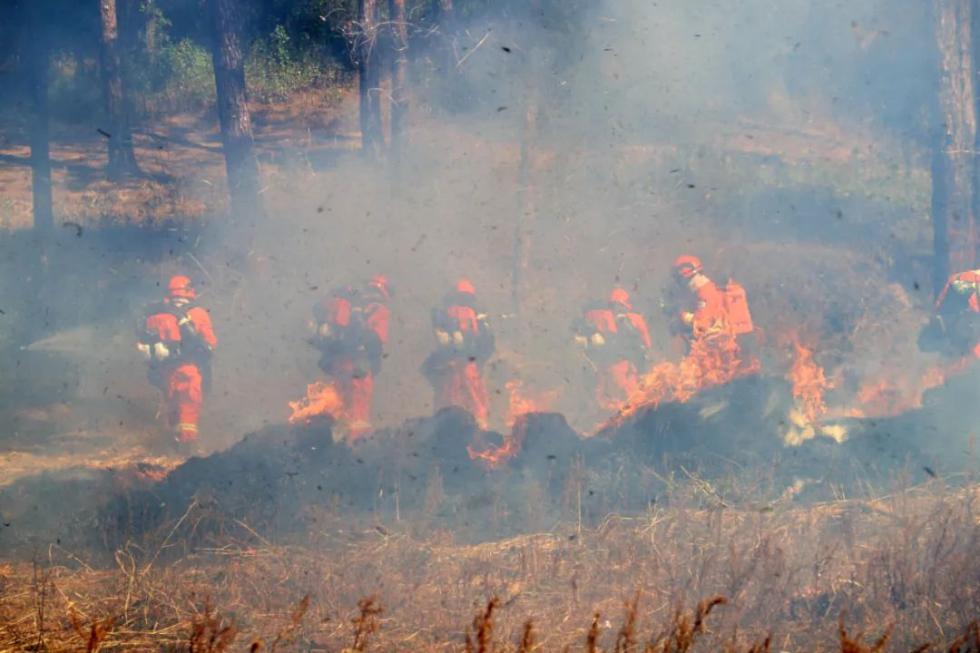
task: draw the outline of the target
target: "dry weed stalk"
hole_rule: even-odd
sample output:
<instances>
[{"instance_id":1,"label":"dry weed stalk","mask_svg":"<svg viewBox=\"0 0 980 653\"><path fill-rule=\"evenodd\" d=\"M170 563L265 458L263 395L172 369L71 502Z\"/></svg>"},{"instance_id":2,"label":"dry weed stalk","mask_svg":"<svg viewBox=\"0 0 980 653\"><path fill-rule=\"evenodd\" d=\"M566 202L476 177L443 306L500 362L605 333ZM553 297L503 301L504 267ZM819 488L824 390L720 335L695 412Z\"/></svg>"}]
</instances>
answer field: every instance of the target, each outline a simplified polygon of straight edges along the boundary
<instances>
[{"instance_id":1,"label":"dry weed stalk","mask_svg":"<svg viewBox=\"0 0 980 653\"><path fill-rule=\"evenodd\" d=\"M600 612L594 612L593 619L587 635L586 644L586 649L587 653L597 653L597 643L600 631L599 621L601 617Z\"/></svg>"},{"instance_id":2,"label":"dry weed stalk","mask_svg":"<svg viewBox=\"0 0 980 653\"><path fill-rule=\"evenodd\" d=\"M36 639L33 650L48 650L45 641L45 624L47 595L51 574L50 570L41 571L37 560L32 560L32 590Z\"/></svg>"},{"instance_id":3,"label":"dry weed stalk","mask_svg":"<svg viewBox=\"0 0 980 653\"><path fill-rule=\"evenodd\" d=\"M535 646L533 624L533 620L529 619L524 623L521 640L518 649L518 653L530 653L534 650Z\"/></svg>"},{"instance_id":4,"label":"dry weed stalk","mask_svg":"<svg viewBox=\"0 0 980 653\"><path fill-rule=\"evenodd\" d=\"M494 648L493 635L494 624L493 621L493 615L500 602L497 597L492 597L488 602L486 608L482 613L478 613L474 618L472 626L476 634L476 653L492 653ZM468 644L472 649L472 641ZM467 640L470 636L467 632Z\"/></svg>"},{"instance_id":5,"label":"dry weed stalk","mask_svg":"<svg viewBox=\"0 0 980 653\"><path fill-rule=\"evenodd\" d=\"M78 615L74 609L69 610L69 619L75 632L81 640L86 642L86 653L97 653L100 649L102 644L114 626L114 618L108 617L101 621L93 621L87 633L86 632Z\"/></svg>"},{"instance_id":6,"label":"dry weed stalk","mask_svg":"<svg viewBox=\"0 0 980 653\"><path fill-rule=\"evenodd\" d=\"M632 600L625 603L625 614L623 624L617 636L615 647L615 653L634 653L636 649L635 633L639 599L640 599L640 592L638 589Z\"/></svg>"},{"instance_id":7,"label":"dry weed stalk","mask_svg":"<svg viewBox=\"0 0 980 653\"><path fill-rule=\"evenodd\" d=\"M967 627L963 633L951 643L947 653L980 653L980 622L973 620Z\"/></svg>"},{"instance_id":8,"label":"dry weed stalk","mask_svg":"<svg viewBox=\"0 0 980 653\"><path fill-rule=\"evenodd\" d=\"M227 622L218 616L216 611L211 609L210 602L205 602L204 612L193 620L191 624L191 630L188 642L189 653L223 653L229 650L238 633L236 626L232 623Z\"/></svg>"},{"instance_id":9,"label":"dry weed stalk","mask_svg":"<svg viewBox=\"0 0 980 653\"><path fill-rule=\"evenodd\" d=\"M770 653L771 647L772 635L770 634L761 642L756 643L751 646L746 653Z\"/></svg>"},{"instance_id":10,"label":"dry weed stalk","mask_svg":"<svg viewBox=\"0 0 980 653\"><path fill-rule=\"evenodd\" d=\"M655 638L646 648L646 653L685 653L692 648L699 635L704 634L705 622L706 618L716 606L725 604L729 601L721 595L700 601L694 613L693 619L679 608L675 613L673 621L666 633Z\"/></svg>"},{"instance_id":11,"label":"dry weed stalk","mask_svg":"<svg viewBox=\"0 0 980 653\"><path fill-rule=\"evenodd\" d=\"M355 651L364 651L366 647L369 636L377 631L379 627L377 617L383 612L382 608L374 596L358 600L359 615L352 620L354 627L354 640L351 649Z\"/></svg>"},{"instance_id":12,"label":"dry weed stalk","mask_svg":"<svg viewBox=\"0 0 980 653\"><path fill-rule=\"evenodd\" d=\"M845 624L845 614L842 613L839 622L839 629L841 653L881 653L889 641L891 633L891 626L887 627L885 631L880 638L869 647L864 645L861 641L864 635L860 632L856 637L852 639L847 632Z\"/></svg>"},{"instance_id":13,"label":"dry weed stalk","mask_svg":"<svg viewBox=\"0 0 980 653\"><path fill-rule=\"evenodd\" d=\"M297 630L301 627L303 619L308 611L310 604L310 596L308 593L300 600L294 608L289 621L278 633L271 646L270 650L274 653L280 644L287 644L291 642ZM260 642L255 642L253 646Z\"/></svg>"}]
</instances>

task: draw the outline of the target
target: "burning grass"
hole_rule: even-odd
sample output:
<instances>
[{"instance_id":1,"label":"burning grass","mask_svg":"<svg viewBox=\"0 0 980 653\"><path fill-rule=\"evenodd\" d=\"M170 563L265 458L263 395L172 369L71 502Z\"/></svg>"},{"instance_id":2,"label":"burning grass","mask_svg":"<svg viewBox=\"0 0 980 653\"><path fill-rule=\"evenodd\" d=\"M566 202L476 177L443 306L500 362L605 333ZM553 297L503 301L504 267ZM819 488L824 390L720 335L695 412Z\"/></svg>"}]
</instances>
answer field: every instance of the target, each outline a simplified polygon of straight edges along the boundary
<instances>
[{"instance_id":1,"label":"burning grass","mask_svg":"<svg viewBox=\"0 0 980 653\"><path fill-rule=\"evenodd\" d=\"M185 556L169 561L170 537L118 550L114 569L90 567L83 552L69 554L53 546L38 563L12 562L0 567L0 650L306 650L604 651L662 653L688 651L979 651L975 621L980 614L980 517L975 508L980 486L951 492L935 484L872 501L841 501L807 507L785 505L705 509L679 492L668 503L637 517L610 516L593 528L561 525L549 532L472 545L457 544L451 534L418 517L389 523L355 522L324 509L304 542L274 542L269 534L215 537Z\"/></svg>"}]
</instances>

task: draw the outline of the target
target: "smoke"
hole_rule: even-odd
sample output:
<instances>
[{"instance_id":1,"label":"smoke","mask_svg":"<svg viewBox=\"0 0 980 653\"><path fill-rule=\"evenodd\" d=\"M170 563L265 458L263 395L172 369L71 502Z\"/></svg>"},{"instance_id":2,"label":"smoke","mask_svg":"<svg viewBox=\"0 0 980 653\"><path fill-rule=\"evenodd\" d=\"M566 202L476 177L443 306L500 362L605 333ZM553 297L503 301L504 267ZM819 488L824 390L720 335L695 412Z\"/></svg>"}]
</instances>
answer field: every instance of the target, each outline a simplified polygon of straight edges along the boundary
<instances>
[{"instance_id":1,"label":"smoke","mask_svg":"<svg viewBox=\"0 0 980 653\"><path fill-rule=\"evenodd\" d=\"M552 2L486 9L455 25L456 68L436 73L421 38L412 75L412 109L407 149L398 165L367 162L340 147L357 123L351 100L341 105L330 137L311 131L303 139L257 129L267 220L254 227L214 217L204 228L183 229L146 259L129 259L144 243L87 236L58 251L59 270L92 263L82 277L104 280L86 287L69 281L55 294L61 318L23 339L26 343L94 320L99 328L83 348L62 352L83 365L81 395L94 400L102 393L145 405L154 395L139 379L139 362L125 344L141 303L159 295L159 283L177 271L195 276L219 333L214 385L203 423L208 446L227 447L247 431L284 420L289 402L320 374L304 328L312 304L330 288L384 272L394 283L392 338L376 392L376 422L387 427L432 411L432 397L418 370L430 347L429 309L460 275L472 278L498 332L498 356L488 368L496 426L503 426L507 381L518 377L533 391L559 390L557 408L584 431L601 416L592 404L592 370L570 344L570 324L586 302L606 296L613 285L626 287L652 324L655 358L675 357L661 305L669 284L669 263L678 253L697 253L719 283L732 276L746 286L757 322L771 334L797 326L815 334L818 358L872 375L889 359L915 357L914 336L929 304L923 259L929 251L927 141L936 75L928 5L878 0L830 3L706 0L656 3L626 0L569 9ZM211 201L221 184L218 151L198 171L206 181L181 186L189 201ZM862 325L879 319L895 327L886 349Z\"/></svg>"}]
</instances>

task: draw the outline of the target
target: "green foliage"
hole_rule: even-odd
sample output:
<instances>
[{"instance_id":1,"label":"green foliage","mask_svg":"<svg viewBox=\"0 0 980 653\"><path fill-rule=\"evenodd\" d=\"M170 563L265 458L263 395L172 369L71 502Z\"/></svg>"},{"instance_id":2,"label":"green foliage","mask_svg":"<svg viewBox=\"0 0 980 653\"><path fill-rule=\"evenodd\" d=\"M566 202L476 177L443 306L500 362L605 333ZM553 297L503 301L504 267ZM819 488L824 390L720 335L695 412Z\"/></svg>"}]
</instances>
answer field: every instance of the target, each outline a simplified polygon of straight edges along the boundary
<instances>
[{"instance_id":1,"label":"green foliage","mask_svg":"<svg viewBox=\"0 0 980 653\"><path fill-rule=\"evenodd\" d=\"M325 72L315 52L307 48L295 48L285 26L279 24L267 37L258 39L253 44L246 62L246 79L250 94L253 98L265 101L284 100L297 91L313 86L324 76Z\"/></svg>"},{"instance_id":2,"label":"green foliage","mask_svg":"<svg viewBox=\"0 0 980 653\"><path fill-rule=\"evenodd\" d=\"M157 53L151 57L148 73L151 86L149 93L151 106L163 104L176 108L202 108L214 103L215 92L213 67L210 55L204 48L187 39L174 43L168 43Z\"/></svg>"}]
</instances>

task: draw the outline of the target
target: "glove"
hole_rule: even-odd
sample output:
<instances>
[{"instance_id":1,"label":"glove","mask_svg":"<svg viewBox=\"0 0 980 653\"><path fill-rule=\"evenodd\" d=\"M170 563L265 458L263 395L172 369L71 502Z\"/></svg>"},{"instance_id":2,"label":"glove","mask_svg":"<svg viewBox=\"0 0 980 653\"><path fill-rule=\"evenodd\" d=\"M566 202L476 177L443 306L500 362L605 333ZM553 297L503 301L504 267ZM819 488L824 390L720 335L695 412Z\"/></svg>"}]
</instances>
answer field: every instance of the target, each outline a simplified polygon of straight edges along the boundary
<instances>
[{"instance_id":1,"label":"glove","mask_svg":"<svg viewBox=\"0 0 980 653\"><path fill-rule=\"evenodd\" d=\"M146 361L151 361L151 356L150 345L143 343L137 343L137 349L142 355Z\"/></svg>"},{"instance_id":2,"label":"glove","mask_svg":"<svg viewBox=\"0 0 980 653\"><path fill-rule=\"evenodd\" d=\"M957 279L952 282L951 286L956 293L961 294L968 294L977 291L977 285L978 284L961 279Z\"/></svg>"},{"instance_id":3,"label":"glove","mask_svg":"<svg viewBox=\"0 0 980 653\"><path fill-rule=\"evenodd\" d=\"M450 342L450 337L447 331L440 330L435 331L437 342L442 346L448 346Z\"/></svg>"},{"instance_id":4,"label":"glove","mask_svg":"<svg viewBox=\"0 0 980 653\"><path fill-rule=\"evenodd\" d=\"M583 348L587 348L589 341L585 336L577 335L574 338L574 342L579 346Z\"/></svg>"},{"instance_id":5,"label":"glove","mask_svg":"<svg viewBox=\"0 0 980 653\"><path fill-rule=\"evenodd\" d=\"M599 347L605 345L606 341L602 334L597 332L592 335L590 340L592 345Z\"/></svg>"},{"instance_id":6,"label":"glove","mask_svg":"<svg viewBox=\"0 0 980 653\"><path fill-rule=\"evenodd\" d=\"M324 323L319 325L317 329L317 333L320 337L325 338L329 338L332 334L332 330L329 324Z\"/></svg>"},{"instance_id":7,"label":"glove","mask_svg":"<svg viewBox=\"0 0 980 653\"><path fill-rule=\"evenodd\" d=\"M161 342L153 344L153 358L158 361L163 361L170 357L171 353L167 345Z\"/></svg>"},{"instance_id":8,"label":"glove","mask_svg":"<svg viewBox=\"0 0 980 653\"><path fill-rule=\"evenodd\" d=\"M452 335L453 344L460 347L463 343L463 335L461 331L454 331Z\"/></svg>"}]
</instances>

